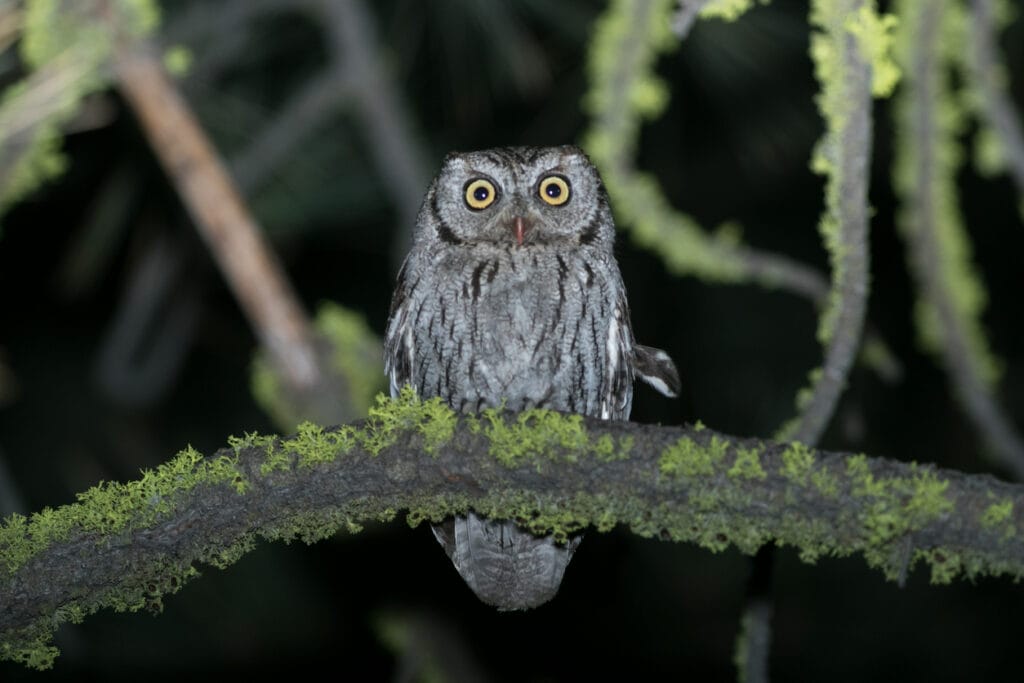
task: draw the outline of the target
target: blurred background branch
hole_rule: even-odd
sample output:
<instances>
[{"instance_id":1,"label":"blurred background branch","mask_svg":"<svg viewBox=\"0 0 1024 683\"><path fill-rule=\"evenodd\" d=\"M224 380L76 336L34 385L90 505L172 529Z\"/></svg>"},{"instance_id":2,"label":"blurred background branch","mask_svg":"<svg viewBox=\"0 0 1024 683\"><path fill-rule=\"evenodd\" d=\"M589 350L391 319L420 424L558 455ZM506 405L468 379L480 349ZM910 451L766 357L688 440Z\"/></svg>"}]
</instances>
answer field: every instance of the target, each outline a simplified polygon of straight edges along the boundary
<instances>
[{"instance_id":1,"label":"blurred background branch","mask_svg":"<svg viewBox=\"0 0 1024 683\"><path fill-rule=\"evenodd\" d=\"M754 4L750 2L690 2L677 9L670 0L615 0L599 20L589 52L590 89L584 102L594 119L584 138L584 147L600 167L619 222L637 244L658 254L671 274L693 276L712 284L754 284L770 289L780 289L808 299L820 307L828 304L829 282L820 272L787 256L743 245L738 224L727 222L708 234L695 220L671 207L657 179L636 169L634 160L642 121L658 117L667 106L668 88L654 73L654 62L658 55L674 47L672 27L683 15L688 23L699 16L734 20ZM863 358L883 376L893 381L900 376L899 363L877 335L871 341L874 354Z\"/></svg>"},{"instance_id":2,"label":"blurred background branch","mask_svg":"<svg viewBox=\"0 0 1024 683\"><path fill-rule=\"evenodd\" d=\"M901 196L900 227L906 240L909 262L917 283L918 297L914 312L920 343L941 360L963 408L979 432L994 463L1019 480L1024 479L1024 442L994 393L1001 365L993 354L980 318L989 296L972 259L971 241L961 216L955 178L964 156L959 139L967 122L965 108L952 84L953 70L963 55L960 8L949 0L924 3L908 1L900 4L899 54L905 76L896 107L896 123L899 143L892 179Z\"/></svg>"},{"instance_id":3,"label":"blurred background branch","mask_svg":"<svg viewBox=\"0 0 1024 683\"><path fill-rule=\"evenodd\" d=\"M1008 81L1010 75L999 55L999 29L1008 25L1013 18L1011 4L1002 0L969 0L968 26L966 40L973 49L967 60L969 68L966 72L966 87L976 90L974 105L984 126L979 133L978 149L979 165L983 171L990 173L1005 170L1009 173L1016 187L1018 198L1024 197L1024 120L1012 101ZM1021 215L1024 219L1024 199L1020 205Z\"/></svg>"}]
</instances>

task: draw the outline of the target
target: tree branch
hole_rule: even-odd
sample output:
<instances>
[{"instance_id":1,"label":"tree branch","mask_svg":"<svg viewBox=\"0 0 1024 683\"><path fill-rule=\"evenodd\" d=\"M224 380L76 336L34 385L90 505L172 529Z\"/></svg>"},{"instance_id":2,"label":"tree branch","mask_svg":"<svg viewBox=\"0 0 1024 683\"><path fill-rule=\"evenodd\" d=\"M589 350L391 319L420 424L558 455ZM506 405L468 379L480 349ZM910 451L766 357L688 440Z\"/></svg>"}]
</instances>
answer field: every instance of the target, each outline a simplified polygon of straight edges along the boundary
<instances>
[{"instance_id":1,"label":"tree branch","mask_svg":"<svg viewBox=\"0 0 1024 683\"><path fill-rule=\"evenodd\" d=\"M239 195L224 166L189 109L155 57L144 46L132 45L120 51L114 66L119 86L130 104L195 223L221 268L235 295L282 376L295 388L308 388L317 384L318 365L308 318L287 281L275 256L267 247L253 218Z\"/></svg>"},{"instance_id":2,"label":"tree branch","mask_svg":"<svg viewBox=\"0 0 1024 683\"><path fill-rule=\"evenodd\" d=\"M412 524L474 509L491 518L514 519L533 531L562 537L591 525L604 532L621 523L640 535L697 543L716 552L733 545L750 554L769 541L796 547L805 562L823 556L860 554L889 578L901 580L919 558L930 564L933 583L948 582L960 574L1024 576L1024 486L937 468L725 436L703 428L666 427L604 421L535 410L517 416L490 411L478 417L456 415L436 400L421 403L409 394L394 402L382 399L366 421L326 431L307 423L290 439L246 435L207 459L190 449L135 482L103 484L79 496L78 503L24 517L12 516L0 529L0 656L44 667L58 654L48 641L59 623L80 620L100 608L159 610L161 596L178 590L205 563L224 568L253 547L257 538L319 540L344 527L354 531L366 520L389 520L405 509Z\"/></svg>"},{"instance_id":3,"label":"tree branch","mask_svg":"<svg viewBox=\"0 0 1024 683\"><path fill-rule=\"evenodd\" d=\"M962 407L986 443L993 460L1020 480L1024 480L1024 440L996 399L994 388L999 374L999 362L994 358L980 321L987 297L984 286L971 259L970 242L958 204L955 176L962 156L957 139L963 122L954 103L948 68L961 48L946 41L948 14L941 3L904 2L902 6L902 46L905 82L896 119L898 138L902 140L894 166L894 183L904 204L899 223L906 240L910 261L918 288L917 326L924 345L942 360Z\"/></svg>"},{"instance_id":4,"label":"tree branch","mask_svg":"<svg viewBox=\"0 0 1024 683\"><path fill-rule=\"evenodd\" d=\"M636 169L634 158L643 119L658 117L668 101L667 87L653 73L656 58L675 44L671 24L680 12L685 18L714 11L712 16L735 20L748 6L687 0L677 6L667 0L616 0L597 22L588 57L590 89L585 100L593 120L582 144L600 169L621 227L636 244L659 255L669 272L682 276L692 276L714 284L750 283L769 289L780 289L806 298L820 306L828 304L829 282L818 270L782 254L764 251L738 241L734 225L724 225L712 233L704 230L694 219L676 210L666 198L657 179ZM871 364L885 379L899 376L898 363L877 334L870 334L874 356Z\"/></svg>"},{"instance_id":5,"label":"tree branch","mask_svg":"<svg viewBox=\"0 0 1024 683\"><path fill-rule=\"evenodd\" d=\"M812 3L811 22L820 30L812 36L811 49L822 90L818 103L826 124L826 133L815 152L813 169L826 175L826 209L819 228L833 266L831 298L821 317L819 336L826 346L824 364L815 377L807 399L794 423L783 431L784 437L815 446L827 427L843 390L862 338L869 288L868 205L869 165L872 142L872 78L869 56L864 55L858 37L850 27L862 10L874 8L861 0L849 0L843 3Z\"/></svg>"},{"instance_id":6,"label":"tree branch","mask_svg":"<svg viewBox=\"0 0 1024 683\"><path fill-rule=\"evenodd\" d=\"M992 0L971 0L969 26L973 54L969 62L972 87L977 88L980 96L979 113L997 137L1000 157L1010 174L1016 186L1019 198L1024 206L1024 130L1022 130L1021 117L1017 111L1010 96L1005 70L997 55L997 35Z\"/></svg>"}]
</instances>

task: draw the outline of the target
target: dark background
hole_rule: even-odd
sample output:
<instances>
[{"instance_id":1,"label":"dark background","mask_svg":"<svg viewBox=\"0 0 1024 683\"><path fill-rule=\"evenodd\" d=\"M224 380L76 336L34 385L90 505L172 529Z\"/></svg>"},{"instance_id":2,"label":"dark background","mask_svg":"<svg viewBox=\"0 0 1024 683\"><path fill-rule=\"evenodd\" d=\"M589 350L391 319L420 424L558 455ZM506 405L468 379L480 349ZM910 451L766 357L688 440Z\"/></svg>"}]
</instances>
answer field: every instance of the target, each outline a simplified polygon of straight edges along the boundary
<instances>
[{"instance_id":1,"label":"dark background","mask_svg":"<svg viewBox=\"0 0 1024 683\"><path fill-rule=\"evenodd\" d=\"M420 652L500 681L647 678L735 679L730 660L750 561L733 550L715 554L690 546L640 539L624 531L586 536L555 602L526 614L498 614L473 598L427 530L397 522L313 545L264 545L224 572L212 568L165 602L163 615L101 613L57 633L62 655L51 672L38 674L0 663L0 680L120 680L290 673L309 666L326 677L399 680ZM100 480L128 480L189 444L208 454L242 431L274 431L247 389L254 336L196 235L130 114L114 93L93 101L105 124L68 135L69 172L5 216L0 249L0 450L24 512L64 504ZM675 205L708 227L735 218L749 243L827 268L816 226L822 206L822 181L807 169L811 148L820 134L803 3L778 0L732 25L704 21L658 68L673 92L668 112L644 129L638 165L656 174ZM584 63L590 27L602 3L510 2L505 11L517 21L514 50L501 52L502 26L483 26L469 1L371 3L385 58L396 75L433 174L445 152L515 144L559 144L576 141L589 123L579 104L587 86ZM777 554L772 671L777 681L993 680L1019 668L1024 592L1009 580L986 579L933 588L921 568L899 589L856 557L803 564L785 548ZM806 300L749 286L725 287L667 275L657 256L634 248L626 232L617 247L639 341L667 349L680 368L685 392L677 402L638 388L633 418L642 422L701 421L729 434L769 436L794 413L794 395L820 360L814 309ZM330 299L363 313L376 333L382 334L394 275L392 245L409 225L396 225L386 183L351 115L341 110L326 128L311 135L252 201L306 306ZM893 215L890 106L877 103L873 184L871 320L903 363L904 377L894 385L857 366L822 446L979 472L991 470L977 435L959 410L942 370L916 347L911 319L913 293ZM157 396L144 403L105 388L97 364L141 254L161 239L187 255L179 294L198 300L196 331L180 340L181 360ZM205 125L225 152L240 148L326 57L319 29L300 13L282 12L248 26L247 49L209 82L183 82ZM1006 364L998 395L1018 428L1024 427L1024 327L1019 300L1024 232L1007 177L981 178L967 164L960 177L965 220L991 300L983 321L992 346ZM1024 23L1018 18L1001 40L1018 111L1024 109ZM96 275L69 288L68 276L95 220L108 229ZM512 77L505 55L525 50L544 67L522 84ZM97 196L117 173L128 179L116 192L123 210L96 218ZM413 634L413 646L394 650L385 635L399 630ZM214 40L209 36L190 45L199 63ZM166 3L168 25L188 2Z\"/></svg>"}]
</instances>

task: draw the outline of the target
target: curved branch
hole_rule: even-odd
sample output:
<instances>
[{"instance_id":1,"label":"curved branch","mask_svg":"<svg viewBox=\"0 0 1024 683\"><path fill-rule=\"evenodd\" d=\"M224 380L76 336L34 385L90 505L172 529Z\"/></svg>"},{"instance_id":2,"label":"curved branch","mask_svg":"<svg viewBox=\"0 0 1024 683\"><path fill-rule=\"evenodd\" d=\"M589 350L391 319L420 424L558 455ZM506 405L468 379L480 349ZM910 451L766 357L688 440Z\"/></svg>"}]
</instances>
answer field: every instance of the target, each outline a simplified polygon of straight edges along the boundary
<instances>
[{"instance_id":1,"label":"curved branch","mask_svg":"<svg viewBox=\"0 0 1024 683\"><path fill-rule=\"evenodd\" d=\"M826 120L827 130L815 153L814 169L827 175L825 213L822 218L820 229L831 259L833 272L830 302L821 319L819 334L826 346L824 365L815 375L810 393L795 422L783 432L785 437L810 445L817 444L830 421L861 342L869 292L868 201L869 167L872 144L872 87L871 68L862 51L857 36L850 28L852 19L868 6L861 0L849 0L844 3L812 3L812 22L822 31L812 36L811 51L816 63L816 74L822 85L819 107Z\"/></svg>"},{"instance_id":2,"label":"curved branch","mask_svg":"<svg viewBox=\"0 0 1024 683\"><path fill-rule=\"evenodd\" d=\"M635 169L634 158L642 120L658 116L668 100L666 88L654 75L654 59L673 45L672 19L688 22L701 13L715 8L715 4L699 0L685 0L676 9L669 0L616 0L598 21L588 56L591 88L585 101L594 118L582 144L599 167L621 226L636 244L659 255L670 273L697 277L709 283L726 284L751 283L769 289L780 289L825 306L828 302L829 282L818 270L782 254L761 250L737 241L735 226L725 225L713 232L706 232L695 220L672 207L656 179ZM899 364L877 334L869 333L874 352L868 363L886 379L900 376ZM742 11L738 8L721 15L733 19Z\"/></svg>"},{"instance_id":3,"label":"curved branch","mask_svg":"<svg viewBox=\"0 0 1024 683\"><path fill-rule=\"evenodd\" d=\"M25 517L13 516L0 529L0 656L46 667L57 654L48 641L61 621L79 621L99 608L159 610L160 599L196 575L196 564L228 565L253 547L257 538L318 540L369 520L391 519L404 508L412 524L474 509L491 518L513 518L536 533L554 533L557 539L591 525L604 532L621 523L640 535L697 543L716 552L732 545L750 554L769 541L796 547L806 562L824 555L861 554L890 579L900 580L919 558L931 565L932 582L948 582L960 574L1024 576L1024 486L932 467L728 437L703 428L662 427L599 420L535 410L517 416L490 411L479 417L457 416L435 400L421 403L408 396L378 405L366 421L326 431L307 423L289 440L252 435L230 441L231 447L205 459L191 449L135 482L102 485L79 496L79 503Z\"/></svg>"}]
</instances>

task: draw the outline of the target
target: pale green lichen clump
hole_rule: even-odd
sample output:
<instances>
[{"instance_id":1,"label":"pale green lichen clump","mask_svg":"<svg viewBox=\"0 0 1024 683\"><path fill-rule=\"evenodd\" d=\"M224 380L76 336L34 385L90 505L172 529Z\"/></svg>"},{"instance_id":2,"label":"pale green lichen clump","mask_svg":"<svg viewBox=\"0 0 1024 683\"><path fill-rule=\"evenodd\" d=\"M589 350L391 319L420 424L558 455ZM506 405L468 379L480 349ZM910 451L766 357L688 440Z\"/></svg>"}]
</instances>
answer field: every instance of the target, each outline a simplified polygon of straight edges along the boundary
<instances>
[{"instance_id":1,"label":"pale green lichen clump","mask_svg":"<svg viewBox=\"0 0 1024 683\"><path fill-rule=\"evenodd\" d=\"M663 451L659 459L659 470L664 475L672 477L694 477L715 475L718 466L725 460L729 444L717 436L712 436L707 445L700 445L689 437L683 437Z\"/></svg>"},{"instance_id":2,"label":"pale green lichen clump","mask_svg":"<svg viewBox=\"0 0 1024 683\"><path fill-rule=\"evenodd\" d=\"M953 512L955 504L945 496L949 483L930 470L912 464L914 475L907 477L877 479L871 472L867 456L860 455L847 458L846 469L852 485L851 494L856 498L870 499L867 510L859 521L866 534L863 552L870 566L880 567L889 579L896 580L906 571L908 562L896 560L900 552L896 545L908 533ZM932 582L947 583L956 575L957 571L950 572L945 557L919 552L917 556L929 560L932 566Z\"/></svg>"},{"instance_id":3,"label":"pale green lichen clump","mask_svg":"<svg viewBox=\"0 0 1024 683\"><path fill-rule=\"evenodd\" d=\"M699 16L706 19L715 18L722 19L726 21L733 21L752 8L757 3L764 5L768 4L769 0L710 0L700 9Z\"/></svg>"},{"instance_id":4,"label":"pale green lichen clump","mask_svg":"<svg viewBox=\"0 0 1024 683\"><path fill-rule=\"evenodd\" d=\"M506 421L500 409L487 409L482 412L478 421L471 428L487 437L490 444L488 452L506 467L516 467L528 460L533 460L540 469L543 460L558 456L569 462L575 462L586 456L591 456L605 462L628 458L634 440L629 436L618 439L605 435L592 440L584 426L582 416L564 414L544 409L530 409L521 413L510 423Z\"/></svg>"}]
</instances>

